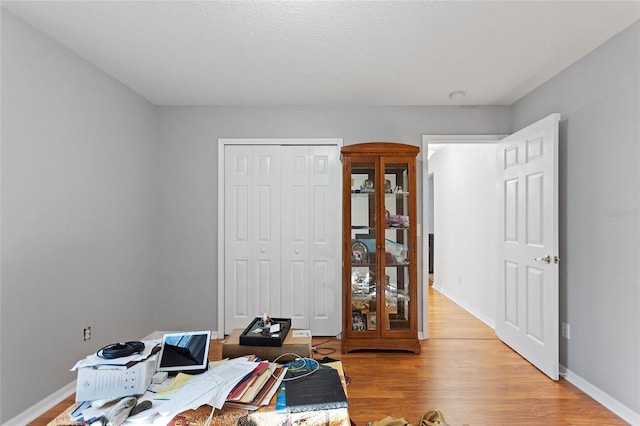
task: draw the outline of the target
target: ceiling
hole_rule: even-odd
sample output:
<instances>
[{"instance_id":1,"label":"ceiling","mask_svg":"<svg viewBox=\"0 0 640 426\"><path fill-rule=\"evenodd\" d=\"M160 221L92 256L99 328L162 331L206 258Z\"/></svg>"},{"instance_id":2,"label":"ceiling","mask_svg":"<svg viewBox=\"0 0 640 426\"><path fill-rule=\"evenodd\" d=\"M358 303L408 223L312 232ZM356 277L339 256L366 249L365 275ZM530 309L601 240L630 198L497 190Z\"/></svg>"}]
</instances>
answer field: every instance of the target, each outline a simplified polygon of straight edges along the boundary
<instances>
[{"instance_id":1,"label":"ceiling","mask_svg":"<svg viewBox=\"0 0 640 426\"><path fill-rule=\"evenodd\" d=\"M1 5L157 105L510 105L640 18L640 1L241 1L3 1ZM449 94L459 89L467 93L463 99L452 99Z\"/></svg>"}]
</instances>

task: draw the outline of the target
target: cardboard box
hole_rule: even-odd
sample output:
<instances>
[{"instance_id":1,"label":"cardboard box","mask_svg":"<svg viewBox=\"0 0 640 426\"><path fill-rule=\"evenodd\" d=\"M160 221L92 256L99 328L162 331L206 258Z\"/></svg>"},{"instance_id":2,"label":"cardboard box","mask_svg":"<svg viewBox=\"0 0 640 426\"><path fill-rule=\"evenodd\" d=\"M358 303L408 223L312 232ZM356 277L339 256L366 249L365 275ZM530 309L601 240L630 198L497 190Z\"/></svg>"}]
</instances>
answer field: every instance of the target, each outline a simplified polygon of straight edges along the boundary
<instances>
[{"instance_id":1,"label":"cardboard box","mask_svg":"<svg viewBox=\"0 0 640 426\"><path fill-rule=\"evenodd\" d=\"M144 394L151 382L151 379L156 370L156 362L157 355L153 355L146 360L138 363L127 369L98 369L91 367L86 367L78 369L77 383L76 388L76 401L93 401L99 399L122 397Z\"/></svg>"},{"instance_id":2,"label":"cardboard box","mask_svg":"<svg viewBox=\"0 0 640 426\"><path fill-rule=\"evenodd\" d=\"M311 357L311 333L307 330L290 330L281 346L256 346L240 345L239 339L243 329L232 330L231 334L222 345L222 358L235 358L252 354L262 359L273 361L277 357L285 353L294 353L302 357ZM282 360L291 360L291 356Z\"/></svg>"}]
</instances>

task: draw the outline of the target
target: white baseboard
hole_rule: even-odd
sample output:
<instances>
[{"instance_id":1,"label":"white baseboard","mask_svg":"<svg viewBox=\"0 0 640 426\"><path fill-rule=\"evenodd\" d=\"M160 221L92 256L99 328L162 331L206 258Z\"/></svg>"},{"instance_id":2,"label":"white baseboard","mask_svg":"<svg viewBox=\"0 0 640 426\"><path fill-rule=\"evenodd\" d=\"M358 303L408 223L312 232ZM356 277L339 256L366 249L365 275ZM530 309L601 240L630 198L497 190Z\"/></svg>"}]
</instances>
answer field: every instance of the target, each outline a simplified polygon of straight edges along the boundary
<instances>
[{"instance_id":1,"label":"white baseboard","mask_svg":"<svg viewBox=\"0 0 640 426\"><path fill-rule=\"evenodd\" d=\"M19 426L28 424L36 419L74 393L76 389L76 380L52 394L18 415L4 423L2 426Z\"/></svg>"},{"instance_id":2,"label":"white baseboard","mask_svg":"<svg viewBox=\"0 0 640 426\"><path fill-rule=\"evenodd\" d=\"M640 413L635 412L631 409L581 377L562 365L560 365L560 374L569 382L588 395L609 410L633 426L640 426Z\"/></svg>"},{"instance_id":3,"label":"white baseboard","mask_svg":"<svg viewBox=\"0 0 640 426\"><path fill-rule=\"evenodd\" d=\"M483 314L470 307L463 302L452 296L442 289L443 288L438 287L434 284L432 288L442 294L472 315L479 320L484 323L492 329L495 330L495 321L487 317Z\"/></svg>"}]
</instances>

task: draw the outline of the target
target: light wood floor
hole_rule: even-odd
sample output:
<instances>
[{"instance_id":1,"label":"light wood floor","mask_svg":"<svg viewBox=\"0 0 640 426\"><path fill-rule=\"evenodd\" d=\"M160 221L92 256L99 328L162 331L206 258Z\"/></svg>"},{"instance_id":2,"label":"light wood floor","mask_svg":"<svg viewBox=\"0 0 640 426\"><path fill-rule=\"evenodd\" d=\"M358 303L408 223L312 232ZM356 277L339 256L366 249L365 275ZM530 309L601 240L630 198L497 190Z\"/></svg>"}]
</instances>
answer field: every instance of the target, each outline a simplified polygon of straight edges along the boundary
<instances>
[{"instance_id":1,"label":"light wood floor","mask_svg":"<svg viewBox=\"0 0 640 426\"><path fill-rule=\"evenodd\" d=\"M313 338L313 343L318 349L315 358L329 357L342 360L345 372L351 381L348 387L349 409L353 422L359 426L388 416L401 417L418 426L421 413L432 408L440 408L450 426L460 426L467 422L470 426L523 425L627 425L623 421L563 379L556 383L549 379L496 338L492 330L436 291L430 289L430 339L422 342L422 353L418 355L400 352L358 352L342 355L339 340L319 337ZM73 395L31 424L38 426L44 426L59 413L73 403ZM212 346L211 359L221 359L221 340Z\"/></svg>"}]
</instances>

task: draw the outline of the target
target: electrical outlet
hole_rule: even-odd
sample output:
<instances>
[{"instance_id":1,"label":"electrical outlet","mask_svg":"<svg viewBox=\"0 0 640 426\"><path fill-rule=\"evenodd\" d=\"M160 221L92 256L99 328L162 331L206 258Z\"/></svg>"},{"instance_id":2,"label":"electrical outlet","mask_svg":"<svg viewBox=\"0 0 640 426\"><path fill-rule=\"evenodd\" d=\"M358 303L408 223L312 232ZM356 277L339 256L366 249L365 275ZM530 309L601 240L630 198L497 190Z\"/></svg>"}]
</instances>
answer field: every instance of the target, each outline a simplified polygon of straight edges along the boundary
<instances>
[{"instance_id":1,"label":"electrical outlet","mask_svg":"<svg viewBox=\"0 0 640 426\"><path fill-rule=\"evenodd\" d=\"M91 338L91 327L89 326L90 327L85 327L83 331L84 341L90 340Z\"/></svg>"},{"instance_id":2,"label":"electrical outlet","mask_svg":"<svg viewBox=\"0 0 640 426\"><path fill-rule=\"evenodd\" d=\"M570 338L570 327L568 323L562 322L561 325L561 331L562 337L566 338L568 341Z\"/></svg>"}]
</instances>

